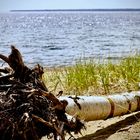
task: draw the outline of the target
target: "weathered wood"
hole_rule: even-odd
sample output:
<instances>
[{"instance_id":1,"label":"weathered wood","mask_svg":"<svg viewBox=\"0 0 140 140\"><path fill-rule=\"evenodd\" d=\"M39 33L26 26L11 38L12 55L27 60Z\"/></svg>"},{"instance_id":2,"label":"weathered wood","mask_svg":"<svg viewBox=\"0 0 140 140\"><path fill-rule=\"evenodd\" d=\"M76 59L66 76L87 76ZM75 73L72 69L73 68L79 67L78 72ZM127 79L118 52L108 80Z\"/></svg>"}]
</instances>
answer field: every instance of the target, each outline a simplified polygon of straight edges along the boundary
<instances>
[{"instance_id":1,"label":"weathered wood","mask_svg":"<svg viewBox=\"0 0 140 140\"><path fill-rule=\"evenodd\" d=\"M4 61L9 64L9 58L1 54L0 53L0 58Z\"/></svg>"},{"instance_id":2,"label":"weathered wood","mask_svg":"<svg viewBox=\"0 0 140 140\"><path fill-rule=\"evenodd\" d=\"M43 136L47 135L49 138L51 134L54 140L60 139L61 140L65 140L65 133L69 133L71 136L71 132L78 133L85 125L77 118L69 120L65 112L66 107L68 103L64 100L60 101L56 96L49 92L43 81L42 82L43 68L38 64L32 69L28 68L24 63L21 54L18 49L11 45L11 53L8 57L0 54L0 58L10 66L8 73L4 69L0 69L0 127L0 140L31 140L31 139L35 140L39 140ZM7 73L7 75L3 74L1 73Z\"/></svg>"},{"instance_id":3,"label":"weathered wood","mask_svg":"<svg viewBox=\"0 0 140 140\"><path fill-rule=\"evenodd\" d=\"M0 68L0 73L5 73L6 74L10 72L10 69L8 68Z\"/></svg>"}]
</instances>

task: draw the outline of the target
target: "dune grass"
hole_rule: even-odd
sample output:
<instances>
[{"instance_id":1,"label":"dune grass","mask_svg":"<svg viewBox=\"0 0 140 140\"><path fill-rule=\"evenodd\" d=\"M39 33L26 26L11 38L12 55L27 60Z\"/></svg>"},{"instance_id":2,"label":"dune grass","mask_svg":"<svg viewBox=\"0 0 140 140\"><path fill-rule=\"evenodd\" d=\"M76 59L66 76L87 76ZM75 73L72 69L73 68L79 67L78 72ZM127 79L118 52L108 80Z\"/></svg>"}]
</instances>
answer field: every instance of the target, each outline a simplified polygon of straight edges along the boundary
<instances>
[{"instance_id":1,"label":"dune grass","mask_svg":"<svg viewBox=\"0 0 140 140\"><path fill-rule=\"evenodd\" d=\"M44 76L44 80L48 88L54 92L59 92L57 91L63 90L65 94L87 95L94 95L98 94L99 95L103 95L128 91L129 92L133 90L139 90L140 76L140 55L138 54L133 55L135 56L130 56L121 60L117 63L113 63L112 61L108 60L107 62L101 63L94 62L94 60L84 61L80 61L76 63L76 65L70 67L66 67L57 69L46 70Z\"/></svg>"}]
</instances>

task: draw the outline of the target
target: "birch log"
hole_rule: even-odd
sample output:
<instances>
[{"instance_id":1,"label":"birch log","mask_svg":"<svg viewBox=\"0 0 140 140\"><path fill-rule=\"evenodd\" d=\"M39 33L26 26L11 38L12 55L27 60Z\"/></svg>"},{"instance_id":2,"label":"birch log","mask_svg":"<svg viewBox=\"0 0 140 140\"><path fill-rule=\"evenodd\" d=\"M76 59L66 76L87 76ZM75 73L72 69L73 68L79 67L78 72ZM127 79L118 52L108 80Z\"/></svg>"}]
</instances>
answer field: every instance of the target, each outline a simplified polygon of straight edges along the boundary
<instances>
[{"instance_id":1,"label":"birch log","mask_svg":"<svg viewBox=\"0 0 140 140\"><path fill-rule=\"evenodd\" d=\"M116 116L121 116L121 115L133 112L137 110L140 110L140 91L138 92L124 93L120 94L104 96L78 96L78 99L76 100L71 98L74 98L74 96L63 96L58 99L62 100L66 100L68 103L68 107L67 105L66 112L70 115L77 116L81 119L86 121L90 121L102 119L105 119ZM80 108L79 106L80 104Z\"/></svg>"}]
</instances>

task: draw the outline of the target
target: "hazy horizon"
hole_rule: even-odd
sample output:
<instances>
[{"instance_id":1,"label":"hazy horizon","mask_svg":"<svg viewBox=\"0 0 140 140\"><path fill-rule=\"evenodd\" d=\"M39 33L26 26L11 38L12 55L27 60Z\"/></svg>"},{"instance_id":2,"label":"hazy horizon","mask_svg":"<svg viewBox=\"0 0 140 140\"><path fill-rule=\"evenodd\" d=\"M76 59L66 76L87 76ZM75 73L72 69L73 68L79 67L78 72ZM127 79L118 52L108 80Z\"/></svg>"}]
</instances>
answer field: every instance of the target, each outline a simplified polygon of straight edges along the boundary
<instances>
[{"instance_id":1,"label":"hazy horizon","mask_svg":"<svg viewBox=\"0 0 140 140\"><path fill-rule=\"evenodd\" d=\"M35 11L40 12L44 12L42 11L46 12L44 11L48 12L52 12L59 11L57 12L61 11L59 12L63 11L61 12L65 11L63 12L68 11L89 11L93 12L91 11L95 12L98 11L96 12L100 11L98 12L102 11L100 12L105 11L140 11L140 8L115 8L111 9L113 8L109 8L103 9L104 8L100 9L89 9L85 8L87 9L35 9L29 10L31 9L24 10L26 9L19 9L21 10L17 9L15 9L8 11L11 12L25 12L23 11L27 12L25 11L30 12L37 12Z\"/></svg>"},{"instance_id":2,"label":"hazy horizon","mask_svg":"<svg viewBox=\"0 0 140 140\"><path fill-rule=\"evenodd\" d=\"M47 10L56 9L140 9L140 0L105 0L70 0L36 0L37 1L31 0L26 0L22 1L16 0L0 0L0 12L15 10L40 10L49 9Z\"/></svg>"}]
</instances>

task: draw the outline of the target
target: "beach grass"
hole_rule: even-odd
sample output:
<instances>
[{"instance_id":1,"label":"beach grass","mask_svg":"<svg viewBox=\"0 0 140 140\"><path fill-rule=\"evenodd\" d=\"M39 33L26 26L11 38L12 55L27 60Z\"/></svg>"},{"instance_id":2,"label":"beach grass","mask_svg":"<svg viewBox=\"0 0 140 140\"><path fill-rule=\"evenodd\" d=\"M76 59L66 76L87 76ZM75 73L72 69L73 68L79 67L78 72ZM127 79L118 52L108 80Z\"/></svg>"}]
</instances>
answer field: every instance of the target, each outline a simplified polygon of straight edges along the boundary
<instances>
[{"instance_id":1,"label":"beach grass","mask_svg":"<svg viewBox=\"0 0 140 140\"><path fill-rule=\"evenodd\" d=\"M101 63L95 62L94 60L82 61L78 61L74 66L59 68L50 69L46 69L43 78L46 85L49 89L49 90L58 93L61 89L65 94L86 95L103 95L117 93L135 91L139 90L140 86L139 87L140 79L140 54L135 54L134 56L130 56L122 59L115 63L113 61L109 60L106 61Z\"/></svg>"}]
</instances>

